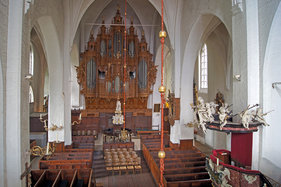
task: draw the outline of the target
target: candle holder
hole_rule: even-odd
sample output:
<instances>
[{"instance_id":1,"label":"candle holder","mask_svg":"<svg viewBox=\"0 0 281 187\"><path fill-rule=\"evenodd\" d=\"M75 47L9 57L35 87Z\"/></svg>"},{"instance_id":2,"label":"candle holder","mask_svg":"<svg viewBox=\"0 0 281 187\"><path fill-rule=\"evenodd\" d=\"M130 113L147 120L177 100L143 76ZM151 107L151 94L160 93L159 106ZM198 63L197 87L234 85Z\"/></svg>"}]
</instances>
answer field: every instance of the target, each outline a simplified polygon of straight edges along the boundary
<instances>
[{"instance_id":1,"label":"candle holder","mask_svg":"<svg viewBox=\"0 0 281 187\"><path fill-rule=\"evenodd\" d=\"M47 146L43 147L43 148L39 146L34 146L30 149L29 153L30 151L31 155L35 156L39 156L41 157L46 156L46 159L50 158L51 155L55 152L56 146L53 142L51 145L48 141Z\"/></svg>"},{"instance_id":2,"label":"candle holder","mask_svg":"<svg viewBox=\"0 0 281 187\"><path fill-rule=\"evenodd\" d=\"M73 120L72 125L77 125L75 124L79 125L81 123L82 119L82 114L80 113L78 120L79 121L74 121Z\"/></svg>"},{"instance_id":3,"label":"candle holder","mask_svg":"<svg viewBox=\"0 0 281 187\"><path fill-rule=\"evenodd\" d=\"M50 128L44 127L46 131L50 131L48 130L52 131L61 130L63 129L63 126L62 125L58 126L56 124L52 124L52 126Z\"/></svg>"},{"instance_id":4,"label":"candle holder","mask_svg":"<svg viewBox=\"0 0 281 187\"><path fill-rule=\"evenodd\" d=\"M47 122L48 121L47 119L43 120L43 117L41 113L40 116L39 120L40 120L40 122L44 123L44 129L45 129L45 131L48 131ZM47 130L46 130L47 129Z\"/></svg>"}]
</instances>

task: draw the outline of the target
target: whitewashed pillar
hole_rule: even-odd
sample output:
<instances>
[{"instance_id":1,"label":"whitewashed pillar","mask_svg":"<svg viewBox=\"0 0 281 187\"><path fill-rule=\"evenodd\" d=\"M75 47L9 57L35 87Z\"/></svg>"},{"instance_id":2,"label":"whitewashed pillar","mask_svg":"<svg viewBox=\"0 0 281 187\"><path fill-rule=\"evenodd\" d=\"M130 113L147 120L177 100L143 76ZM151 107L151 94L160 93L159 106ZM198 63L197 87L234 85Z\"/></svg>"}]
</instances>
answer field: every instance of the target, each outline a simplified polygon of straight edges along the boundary
<instances>
[{"instance_id":1,"label":"whitewashed pillar","mask_svg":"<svg viewBox=\"0 0 281 187\"><path fill-rule=\"evenodd\" d=\"M259 43L259 36L258 13L258 9L259 9L257 0L246 0L245 3L246 7L245 12L246 10L247 34L247 57L248 85L248 105L260 104L260 74ZM259 170L260 140L260 131L253 133L252 157L252 169Z\"/></svg>"},{"instance_id":2,"label":"whitewashed pillar","mask_svg":"<svg viewBox=\"0 0 281 187\"><path fill-rule=\"evenodd\" d=\"M19 186L23 186L24 183L20 180L20 176L24 168L24 158L22 158L22 141L23 137L22 133L21 120L21 112L21 81L22 79L21 74L22 52L22 40L23 6L23 1L14 0L10 0L8 7L9 11L8 18L8 26L7 49L7 56L6 89L6 132L5 136L6 150L5 154L6 160L6 175L4 183L4 186L10 187Z\"/></svg>"},{"instance_id":3,"label":"whitewashed pillar","mask_svg":"<svg viewBox=\"0 0 281 187\"><path fill-rule=\"evenodd\" d=\"M72 143L71 128L71 46L70 35L71 25L70 21L69 8L68 8L70 5L69 1L64 1L64 5L65 9L64 14L64 42L64 47L63 74L63 80L64 100L64 137L65 145L69 145Z\"/></svg>"},{"instance_id":4,"label":"whitewashed pillar","mask_svg":"<svg viewBox=\"0 0 281 187\"><path fill-rule=\"evenodd\" d=\"M234 78L233 83L233 113L238 113L247 108L248 105L260 104L260 92L259 53L258 12L258 0L237 0L233 2L232 32L233 38L233 75L237 77L240 76L240 80ZM259 161L259 151L260 143L259 132L253 133L252 158L252 169L258 169ZM240 120L235 118L234 120Z\"/></svg>"}]
</instances>

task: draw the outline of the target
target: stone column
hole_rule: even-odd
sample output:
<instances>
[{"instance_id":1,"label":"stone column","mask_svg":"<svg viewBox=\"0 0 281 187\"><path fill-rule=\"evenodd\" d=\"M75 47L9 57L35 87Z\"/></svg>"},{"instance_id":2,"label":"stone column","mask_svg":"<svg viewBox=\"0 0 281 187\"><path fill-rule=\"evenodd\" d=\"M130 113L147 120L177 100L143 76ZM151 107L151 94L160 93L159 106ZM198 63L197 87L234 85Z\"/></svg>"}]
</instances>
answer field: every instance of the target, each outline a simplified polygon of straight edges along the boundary
<instances>
[{"instance_id":1,"label":"stone column","mask_svg":"<svg viewBox=\"0 0 281 187\"><path fill-rule=\"evenodd\" d=\"M180 43L179 39L180 35L178 32L175 40L175 44L177 44L173 47L175 47L174 51L172 55L172 59L174 59L174 63L173 61L172 63L174 67L173 69L174 71L172 74L173 77L172 77L174 81L172 86L174 87L175 98L179 98L180 96L180 80L181 76L179 76L181 72L181 67L180 48ZM181 138L185 139L184 135L186 134L181 134L181 129L183 125L184 124L180 124L180 120L175 120L175 122L173 126L170 126L170 141L174 144L179 144ZM180 30L179 28L178 30Z\"/></svg>"},{"instance_id":2,"label":"stone column","mask_svg":"<svg viewBox=\"0 0 281 187\"><path fill-rule=\"evenodd\" d=\"M22 124L22 119L23 113L28 115L27 111L21 111L21 95L22 87L21 82L23 77L21 76L22 60L22 44L23 11L23 1L13 0L9 0L8 10L9 8L8 21L7 54L6 98L6 122L6 137L5 142L6 150L5 154L6 160L6 175L4 183L4 186L12 187L19 186L23 186L24 182L20 180L20 176L24 169L25 156L23 151L24 143L23 139L27 136L28 139L28 134L23 135L22 131L25 123Z\"/></svg>"},{"instance_id":3,"label":"stone column","mask_svg":"<svg viewBox=\"0 0 281 187\"><path fill-rule=\"evenodd\" d=\"M175 61L172 63L174 66L173 71L173 83L175 98L180 98L181 96L180 92L181 74L181 56L180 52L181 40L180 35L181 37L181 24L182 4L183 4L181 1L177 1L177 10L175 27L173 30L174 36L174 40L170 42L173 44L173 52L172 59ZM179 144L180 143L181 135L181 128L184 124L180 124L180 120L175 120L175 121L174 125L170 127L170 141L175 144ZM183 137L184 139L184 135L183 133Z\"/></svg>"},{"instance_id":4,"label":"stone column","mask_svg":"<svg viewBox=\"0 0 281 187\"><path fill-rule=\"evenodd\" d=\"M260 104L260 73L259 44L259 27L258 22L258 0L245 0L246 9L246 13L247 33L247 63L248 69L247 67L248 79L248 105ZM260 153L259 149L260 145L260 131L253 133L252 157L252 169L259 169L259 157Z\"/></svg>"},{"instance_id":5,"label":"stone column","mask_svg":"<svg viewBox=\"0 0 281 187\"><path fill-rule=\"evenodd\" d=\"M233 84L233 112L234 114L238 113L247 108L248 104L249 105L259 104L260 91L259 60L259 49L258 16L258 4L257 0L237 0L233 2L233 10L232 24L233 46L233 73L234 77ZM252 169L258 169L259 161L259 132L253 133L252 158ZM241 119L234 118L235 122Z\"/></svg>"},{"instance_id":6,"label":"stone column","mask_svg":"<svg viewBox=\"0 0 281 187\"><path fill-rule=\"evenodd\" d=\"M64 137L65 145L69 145L72 143L71 128L71 56L70 58L71 52L71 46L70 46L72 43L70 35L71 26L70 21L69 8L69 1L64 1L64 5L65 9L64 14L65 19L64 20L64 58L63 63L64 61L63 68L63 75L64 73L63 80L64 100Z\"/></svg>"},{"instance_id":7,"label":"stone column","mask_svg":"<svg viewBox=\"0 0 281 187\"><path fill-rule=\"evenodd\" d=\"M247 79L247 35L246 18L245 11L243 11L242 6L242 2L240 2L234 1L238 3L233 3L232 11L233 11L232 21L233 51L233 75L237 77L238 78L240 75L240 79L236 79L234 77L233 84L233 113L235 114L239 112L240 112L247 107L248 99L247 101L248 96L247 91L248 91L247 86L248 86Z\"/></svg>"}]
</instances>

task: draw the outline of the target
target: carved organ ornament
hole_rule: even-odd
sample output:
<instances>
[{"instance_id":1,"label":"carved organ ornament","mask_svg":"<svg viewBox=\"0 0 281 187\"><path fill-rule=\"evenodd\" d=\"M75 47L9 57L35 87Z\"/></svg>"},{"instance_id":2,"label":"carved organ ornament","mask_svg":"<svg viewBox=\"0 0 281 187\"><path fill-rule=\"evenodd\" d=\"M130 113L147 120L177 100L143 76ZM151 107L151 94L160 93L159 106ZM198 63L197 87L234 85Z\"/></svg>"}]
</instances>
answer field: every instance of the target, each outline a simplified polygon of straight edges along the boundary
<instances>
[{"instance_id":1,"label":"carved organ ornament","mask_svg":"<svg viewBox=\"0 0 281 187\"><path fill-rule=\"evenodd\" d=\"M147 109L147 101L148 97L152 92L152 86L155 84L157 68L152 60L152 54L148 51L144 33L142 33L141 40L139 40L132 23L125 33L125 29L119 8L109 29L102 25L99 29L96 39L94 37L92 31L85 52L81 54L80 66L76 67L78 83L81 87L81 94L83 94L85 98L86 110L91 111L99 111L102 109L112 111L115 109L117 99L123 95L124 89L124 71L124 54L126 51L126 78L125 83L126 105L126 109ZM125 51L124 37L127 34L126 50ZM119 100L123 103L122 99Z\"/></svg>"}]
</instances>

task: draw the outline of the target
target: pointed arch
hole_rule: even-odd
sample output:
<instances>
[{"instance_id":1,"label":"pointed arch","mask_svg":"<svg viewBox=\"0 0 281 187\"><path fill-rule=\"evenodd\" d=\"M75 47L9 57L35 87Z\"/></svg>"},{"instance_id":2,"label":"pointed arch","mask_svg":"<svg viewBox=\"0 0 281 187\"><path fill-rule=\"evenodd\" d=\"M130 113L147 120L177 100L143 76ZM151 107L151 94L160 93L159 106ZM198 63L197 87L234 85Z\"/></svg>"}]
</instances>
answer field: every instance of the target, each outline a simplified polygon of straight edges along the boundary
<instances>
[{"instance_id":1,"label":"pointed arch","mask_svg":"<svg viewBox=\"0 0 281 187\"><path fill-rule=\"evenodd\" d=\"M199 50L200 50L203 44L208 38L221 24L225 26L221 20L216 16L212 14L206 14L204 15L200 15L196 20L190 32L189 36L185 45L182 64L181 73L181 109L180 120L181 118L180 124L185 124L189 122L193 119L191 107L187 103L193 103L193 88L194 70ZM187 127L186 128L182 128L181 133L182 138L188 139L192 139L194 135L193 134L193 130ZM229 75L226 75L225 78L230 75L230 71L227 70L227 66L224 71L229 73ZM230 39L230 36L228 32L226 28L226 32ZM224 65L231 67L231 65Z\"/></svg>"},{"instance_id":2,"label":"pointed arch","mask_svg":"<svg viewBox=\"0 0 281 187\"><path fill-rule=\"evenodd\" d=\"M49 110L48 120L49 124L53 124L60 125L64 126L64 107L63 84L63 79L64 81L63 72L63 65L61 48L60 48L57 31L51 16L42 16L37 21L41 31L42 35L43 44L46 52L46 58L49 70L49 80L50 90L48 112ZM48 136L48 141L56 141L56 133L49 131ZM64 132L59 130L58 135L58 141L64 141Z\"/></svg>"}]
</instances>

